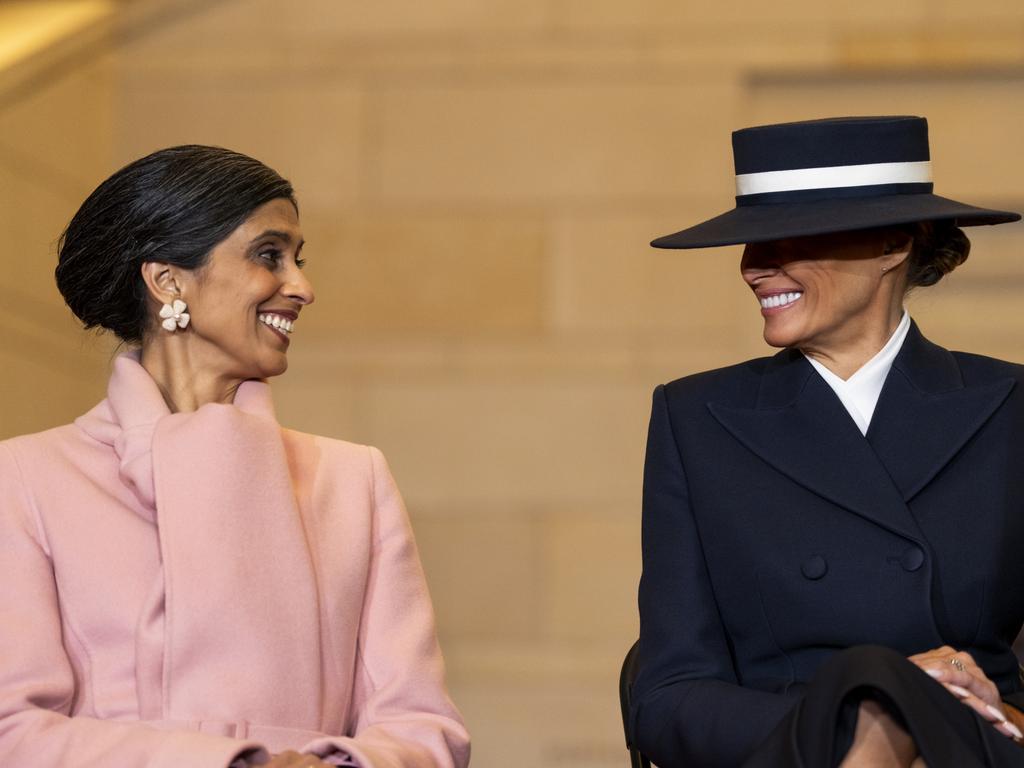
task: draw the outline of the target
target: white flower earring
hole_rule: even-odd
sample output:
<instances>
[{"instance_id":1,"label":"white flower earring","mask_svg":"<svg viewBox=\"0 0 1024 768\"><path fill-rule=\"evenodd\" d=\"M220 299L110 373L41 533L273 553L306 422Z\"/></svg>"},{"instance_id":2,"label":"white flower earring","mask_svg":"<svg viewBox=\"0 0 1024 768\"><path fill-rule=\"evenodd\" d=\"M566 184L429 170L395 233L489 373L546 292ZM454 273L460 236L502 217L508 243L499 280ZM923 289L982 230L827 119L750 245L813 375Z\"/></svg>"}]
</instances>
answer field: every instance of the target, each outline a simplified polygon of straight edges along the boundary
<instances>
[{"instance_id":1,"label":"white flower earring","mask_svg":"<svg viewBox=\"0 0 1024 768\"><path fill-rule=\"evenodd\" d=\"M162 327L166 330L173 333L178 328L185 329L190 320L190 315L186 312L188 304L179 298L175 298L172 303L164 303L159 312L159 315L162 319Z\"/></svg>"}]
</instances>

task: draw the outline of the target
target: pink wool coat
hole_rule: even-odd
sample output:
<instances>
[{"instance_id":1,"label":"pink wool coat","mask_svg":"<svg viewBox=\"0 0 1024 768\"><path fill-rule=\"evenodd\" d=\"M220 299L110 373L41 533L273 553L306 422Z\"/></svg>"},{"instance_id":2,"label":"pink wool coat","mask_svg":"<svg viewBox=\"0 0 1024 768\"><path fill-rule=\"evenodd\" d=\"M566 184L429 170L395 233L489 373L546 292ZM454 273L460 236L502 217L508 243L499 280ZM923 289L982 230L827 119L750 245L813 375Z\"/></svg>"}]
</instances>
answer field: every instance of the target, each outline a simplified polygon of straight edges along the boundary
<instances>
[{"instance_id":1,"label":"pink wool coat","mask_svg":"<svg viewBox=\"0 0 1024 768\"><path fill-rule=\"evenodd\" d=\"M379 450L282 429L275 421L267 384L246 381L231 405L209 404L193 413L170 414L155 384L132 355L117 358L106 399L72 425L0 442L0 766L29 768L224 768L249 750L313 752L332 763L370 768L463 768L469 763L469 735L445 691L429 596L401 498Z\"/></svg>"}]
</instances>

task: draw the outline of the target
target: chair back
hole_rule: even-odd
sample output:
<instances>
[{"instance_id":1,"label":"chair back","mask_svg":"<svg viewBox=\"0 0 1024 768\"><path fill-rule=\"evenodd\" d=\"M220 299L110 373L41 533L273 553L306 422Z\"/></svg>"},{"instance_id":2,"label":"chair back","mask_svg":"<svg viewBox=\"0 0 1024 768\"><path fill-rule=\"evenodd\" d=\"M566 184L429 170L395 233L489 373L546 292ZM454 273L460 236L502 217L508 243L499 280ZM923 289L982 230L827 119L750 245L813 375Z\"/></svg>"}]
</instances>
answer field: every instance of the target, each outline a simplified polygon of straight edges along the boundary
<instances>
[{"instance_id":1,"label":"chair back","mask_svg":"<svg viewBox=\"0 0 1024 768\"><path fill-rule=\"evenodd\" d=\"M619 694L626 745L630 756L631 768L651 768L650 761L632 744L629 726L629 717L631 701L631 690L636 674L636 660L638 648L638 641L631 646L624 659L619 678Z\"/></svg>"}]
</instances>

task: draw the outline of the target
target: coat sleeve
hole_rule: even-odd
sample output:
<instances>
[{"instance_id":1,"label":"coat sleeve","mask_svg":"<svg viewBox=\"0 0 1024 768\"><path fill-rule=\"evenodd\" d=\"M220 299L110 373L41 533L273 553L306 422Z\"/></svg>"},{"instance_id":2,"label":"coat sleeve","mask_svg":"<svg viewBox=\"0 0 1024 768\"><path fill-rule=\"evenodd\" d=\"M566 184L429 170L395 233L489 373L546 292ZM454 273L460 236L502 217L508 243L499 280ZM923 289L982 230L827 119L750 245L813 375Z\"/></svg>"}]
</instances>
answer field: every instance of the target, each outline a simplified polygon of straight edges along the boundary
<instances>
[{"instance_id":1,"label":"coat sleeve","mask_svg":"<svg viewBox=\"0 0 1024 768\"><path fill-rule=\"evenodd\" d=\"M194 732L161 731L142 724L69 716L76 692L73 672L63 644L62 625L53 568L43 531L13 450L7 443L0 443L0 765L40 768L175 768L224 768L257 745L228 738Z\"/></svg>"},{"instance_id":2,"label":"coat sleeve","mask_svg":"<svg viewBox=\"0 0 1024 768\"><path fill-rule=\"evenodd\" d=\"M356 683L352 701L356 719L353 737L319 739L302 750L329 756L332 749L346 753L359 768L464 768L469 764L470 740L460 715L446 693L444 682L444 664L436 637L431 601L404 505L382 453L370 447L374 484L374 544L358 642Z\"/></svg>"},{"instance_id":3,"label":"coat sleeve","mask_svg":"<svg viewBox=\"0 0 1024 768\"><path fill-rule=\"evenodd\" d=\"M631 714L632 741L657 765L738 766L769 733L793 705L796 698L754 690L739 685L690 504L687 481L671 421L664 387L659 385L654 394L644 471L642 540L643 570L639 593L640 624L639 671L633 687Z\"/></svg>"}]
</instances>

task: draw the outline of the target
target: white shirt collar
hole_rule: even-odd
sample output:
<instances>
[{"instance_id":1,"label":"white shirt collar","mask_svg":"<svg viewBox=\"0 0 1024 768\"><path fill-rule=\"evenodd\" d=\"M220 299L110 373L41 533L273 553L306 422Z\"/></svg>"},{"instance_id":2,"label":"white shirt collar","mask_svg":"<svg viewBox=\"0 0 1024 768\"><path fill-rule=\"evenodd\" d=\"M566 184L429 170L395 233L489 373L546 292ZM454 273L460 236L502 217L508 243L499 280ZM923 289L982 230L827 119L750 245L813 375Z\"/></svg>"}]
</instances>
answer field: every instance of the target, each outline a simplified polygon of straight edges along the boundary
<instances>
[{"instance_id":1,"label":"white shirt collar","mask_svg":"<svg viewBox=\"0 0 1024 768\"><path fill-rule=\"evenodd\" d=\"M857 425L862 434L866 434L884 383L894 361L905 340L910 327L910 317L904 309L901 320L891 337L881 350L846 380L842 379L819 362L805 355L810 363L835 392Z\"/></svg>"}]
</instances>

